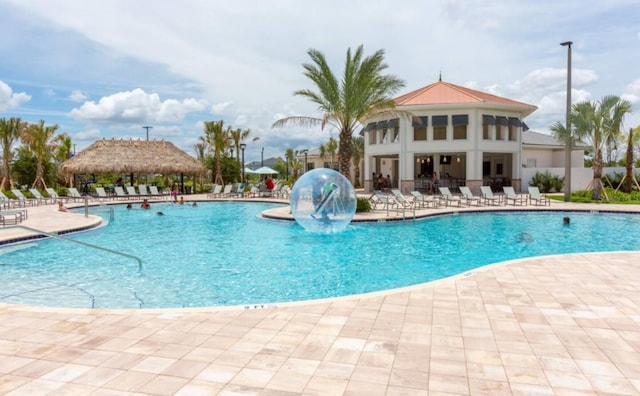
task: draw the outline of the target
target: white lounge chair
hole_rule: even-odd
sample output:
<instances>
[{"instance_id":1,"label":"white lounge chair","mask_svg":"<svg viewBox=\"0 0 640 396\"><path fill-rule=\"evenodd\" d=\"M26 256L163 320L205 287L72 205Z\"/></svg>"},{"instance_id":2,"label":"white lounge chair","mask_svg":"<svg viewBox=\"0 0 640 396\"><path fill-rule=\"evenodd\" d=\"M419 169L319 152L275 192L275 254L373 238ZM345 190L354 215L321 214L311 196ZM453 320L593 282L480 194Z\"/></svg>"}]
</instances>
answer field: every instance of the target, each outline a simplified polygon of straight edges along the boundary
<instances>
[{"instance_id":1,"label":"white lounge chair","mask_svg":"<svg viewBox=\"0 0 640 396\"><path fill-rule=\"evenodd\" d=\"M445 202L445 206L450 206L450 204L457 203L458 206L461 206L461 202L462 202L461 198L458 196L454 196L450 191L448 187L438 187L438 189Z\"/></svg>"},{"instance_id":2,"label":"white lounge chair","mask_svg":"<svg viewBox=\"0 0 640 396\"><path fill-rule=\"evenodd\" d=\"M163 199L167 199L168 195L169 194L164 194L160 192L159 191L157 187L153 185L148 187L151 196L155 197L159 197Z\"/></svg>"},{"instance_id":3,"label":"white lounge chair","mask_svg":"<svg viewBox=\"0 0 640 396\"><path fill-rule=\"evenodd\" d=\"M533 205L543 205L545 206L550 205L550 199L545 196L541 194L539 188L536 186L530 186L528 187L529 193L529 203Z\"/></svg>"},{"instance_id":4,"label":"white lounge chair","mask_svg":"<svg viewBox=\"0 0 640 396\"><path fill-rule=\"evenodd\" d=\"M430 206L435 208L439 206L440 202L437 196L431 195L425 195L418 191L414 191L409 192L412 196L416 206L424 208L428 208Z\"/></svg>"},{"instance_id":5,"label":"white lounge chair","mask_svg":"<svg viewBox=\"0 0 640 396\"><path fill-rule=\"evenodd\" d=\"M396 189L391 189L391 193L392 193L396 201L402 206L406 208L414 208L415 206L415 202L414 200L410 200L405 197L400 190Z\"/></svg>"},{"instance_id":6,"label":"white lounge chair","mask_svg":"<svg viewBox=\"0 0 640 396\"><path fill-rule=\"evenodd\" d=\"M222 197L229 197L232 191L233 184L229 183L230 184L225 185L223 190L221 194L219 195Z\"/></svg>"},{"instance_id":7,"label":"white lounge chair","mask_svg":"<svg viewBox=\"0 0 640 396\"><path fill-rule=\"evenodd\" d=\"M14 195L19 203L20 206L24 206L29 205L33 206L41 203L36 199L30 199L23 195L23 194L20 190L16 189L12 189L11 191Z\"/></svg>"},{"instance_id":8,"label":"white lounge chair","mask_svg":"<svg viewBox=\"0 0 640 396\"><path fill-rule=\"evenodd\" d=\"M70 187L69 186L68 191L69 196L74 202L77 200L82 200L83 198L83 197L79 191L76 189L78 188Z\"/></svg>"},{"instance_id":9,"label":"white lounge chair","mask_svg":"<svg viewBox=\"0 0 640 396\"><path fill-rule=\"evenodd\" d=\"M66 197L60 197L54 189L50 187L48 187L44 189L47 193L50 199L52 199L54 203L55 202L59 200L67 201L69 199Z\"/></svg>"},{"instance_id":10,"label":"white lounge chair","mask_svg":"<svg viewBox=\"0 0 640 396\"><path fill-rule=\"evenodd\" d=\"M486 205L502 205L502 195L494 195L492 190L490 186L481 186L481 192L483 200Z\"/></svg>"},{"instance_id":11,"label":"white lounge chair","mask_svg":"<svg viewBox=\"0 0 640 396\"><path fill-rule=\"evenodd\" d=\"M517 205L527 205L527 196L521 194L517 194L512 186L503 186L503 190L505 194L505 199L507 206L509 203L510 200L514 206Z\"/></svg>"},{"instance_id":12,"label":"white lounge chair","mask_svg":"<svg viewBox=\"0 0 640 396\"><path fill-rule=\"evenodd\" d=\"M127 198L131 199L132 198L140 198L140 194L137 193L135 189L135 186L126 186Z\"/></svg>"},{"instance_id":13,"label":"white lounge chair","mask_svg":"<svg viewBox=\"0 0 640 396\"><path fill-rule=\"evenodd\" d=\"M113 188L116 194L116 197L120 199L129 199L129 197L125 192L122 186L117 186ZM97 191L97 188L96 189ZM103 190L104 192L104 189Z\"/></svg>"},{"instance_id":14,"label":"white lounge chair","mask_svg":"<svg viewBox=\"0 0 640 396\"><path fill-rule=\"evenodd\" d=\"M50 196L46 197L41 194L40 191L34 188L30 188L29 190L32 195L36 199L41 203L47 204L48 203L55 203L56 199L55 198Z\"/></svg>"},{"instance_id":15,"label":"white lounge chair","mask_svg":"<svg viewBox=\"0 0 640 396\"><path fill-rule=\"evenodd\" d=\"M95 189L99 200L105 200L109 199L109 197L104 188L105 187L96 187ZM122 187L119 188L122 189Z\"/></svg>"},{"instance_id":16,"label":"white lounge chair","mask_svg":"<svg viewBox=\"0 0 640 396\"><path fill-rule=\"evenodd\" d=\"M461 193L462 199L466 201L467 205L470 206L474 203L477 207L481 205L481 197L475 196L473 194L469 188L470 187L464 186L460 186L459 189Z\"/></svg>"},{"instance_id":17,"label":"white lounge chair","mask_svg":"<svg viewBox=\"0 0 640 396\"><path fill-rule=\"evenodd\" d=\"M208 194L207 192L207 197L212 198L214 198L219 197L222 191L222 185L216 184L214 184L210 192Z\"/></svg>"},{"instance_id":18,"label":"white lounge chair","mask_svg":"<svg viewBox=\"0 0 640 396\"><path fill-rule=\"evenodd\" d=\"M16 204L20 204L17 200L13 200L8 197L1 191L0 192L0 202L4 208L9 208L16 207Z\"/></svg>"}]
</instances>

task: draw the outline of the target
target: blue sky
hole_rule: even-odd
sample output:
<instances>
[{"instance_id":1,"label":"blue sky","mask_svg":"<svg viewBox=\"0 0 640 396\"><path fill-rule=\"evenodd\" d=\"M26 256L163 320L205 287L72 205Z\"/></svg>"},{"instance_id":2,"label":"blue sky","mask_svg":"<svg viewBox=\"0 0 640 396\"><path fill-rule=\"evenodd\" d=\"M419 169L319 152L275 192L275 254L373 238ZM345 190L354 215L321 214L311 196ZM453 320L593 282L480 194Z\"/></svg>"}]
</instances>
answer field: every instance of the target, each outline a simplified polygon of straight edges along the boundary
<instances>
[{"instance_id":1,"label":"blue sky","mask_svg":"<svg viewBox=\"0 0 640 396\"><path fill-rule=\"evenodd\" d=\"M42 119L70 135L78 151L100 138L145 138L145 126L152 126L149 138L170 140L189 153L203 132L202 121L221 120L235 128L250 128L257 141L248 143L246 161L259 160L263 147L265 158L284 155L285 148L312 148L337 135L337 131L300 128L271 129L272 122L289 115L316 115L316 108L305 99L291 95L295 90L313 87L302 74L302 64L309 61L307 51L310 47L324 52L334 71L341 73L346 50L363 44L367 55L384 48L389 71L407 82L401 94L435 82L441 72L443 80L536 105L539 109L525 120L531 129L546 132L553 121L564 121L565 108L567 50L558 43L573 40L573 101L594 100L613 93L631 101L636 111L624 121L626 129L640 125L640 4L637 0L577 1L408 0L401 2L368 0L278 1L162 1L0 0L0 117L19 117L32 123Z\"/></svg>"}]
</instances>

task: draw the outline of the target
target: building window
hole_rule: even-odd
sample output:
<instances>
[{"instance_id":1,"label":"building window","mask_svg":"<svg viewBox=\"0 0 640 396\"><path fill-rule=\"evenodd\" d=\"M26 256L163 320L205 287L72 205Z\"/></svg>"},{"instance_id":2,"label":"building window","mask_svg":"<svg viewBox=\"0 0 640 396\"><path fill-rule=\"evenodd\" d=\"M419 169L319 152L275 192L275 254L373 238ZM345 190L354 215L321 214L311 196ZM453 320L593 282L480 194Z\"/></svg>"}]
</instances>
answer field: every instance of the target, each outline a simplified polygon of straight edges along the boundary
<instances>
[{"instance_id":1,"label":"building window","mask_svg":"<svg viewBox=\"0 0 640 396\"><path fill-rule=\"evenodd\" d=\"M332 162L324 162L324 168L332 169L338 171L339 169L339 163L335 162L331 163Z\"/></svg>"},{"instance_id":2,"label":"building window","mask_svg":"<svg viewBox=\"0 0 640 396\"><path fill-rule=\"evenodd\" d=\"M499 141L505 140L506 131L508 127L508 119L505 117L497 116L496 119L496 140L501 140Z\"/></svg>"},{"instance_id":3,"label":"building window","mask_svg":"<svg viewBox=\"0 0 640 396\"><path fill-rule=\"evenodd\" d=\"M427 141L427 133L428 119L427 115L422 117L413 117L412 122L412 126L414 130L414 141Z\"/></svg>"},{"instance_id":4,"label":"building window","mask_svg":"<svg viewBox=\"0 0 640 396\"><path fill-rule=\"evenodd\" d=\"M447 140L446 131L448 123L448 116L444 116L432 116L433 134L434 134L433 139L436 140Z\"/></svg>"},{"instance_id":5,"label":"building window","mask_svg":"<svg viewBox=\"0 0 640 396\"><path fill-rule=\"evenodd\" d=\"M492 139L491 132L491 126L495 127L496 123L496 118L490 115L483 115L483 139L486 140L490 140Z\"/></svg>"},{"instance_id":6,"label":"building window","mask_svg":"<svg viewBox=\"0 0 640 396\"><path fill-rule=\"evenodd\" d=\"M311 162L308 162L307 165L307 171L312 170L315 168L315 163Z\"/></svg>"},{"instance_id":7,"label":"building window","mask_svg":"<svg viewBox=\"0 0 640 396\"><path fill-rule=\"evenodd\" d=\"M510 117L509 119L508 138L510 141L517 141L518 137L518 129L521 125L521 123L519 119L514 117Z\"/></svg>"},{"instance_id":8,"label":"building window","mask_svg":"<svg viewBox=\"0 0 640 396\"><path fill-rule=\"evenodd\" d=\"M370 123L366 126L365 131L369 133L369 144L371 145L376 144L376 123Z\"/></svg>"},{"instance_id":9,"label":"building window","mask_svg":"<svg viewBox=\"0 0 640 396\"><path fill-rule=\"evenodd\" d=\"M452 115L453 135L454 140L467 140L467 135L468 115L464 114L465 115Z\"/></svg>"},{"instance_id":10,"label":"building window","mask_svg":"<svg viewBox=\"0 0 640 396\"><path fill-rule=\"evenodd\" d=\"M390 137L390 142L395 143L399 142L399 120L397 117L396 119L392 119L388 121L387 128L392 131L391 132Z\"/></svg>"}]
</instances>

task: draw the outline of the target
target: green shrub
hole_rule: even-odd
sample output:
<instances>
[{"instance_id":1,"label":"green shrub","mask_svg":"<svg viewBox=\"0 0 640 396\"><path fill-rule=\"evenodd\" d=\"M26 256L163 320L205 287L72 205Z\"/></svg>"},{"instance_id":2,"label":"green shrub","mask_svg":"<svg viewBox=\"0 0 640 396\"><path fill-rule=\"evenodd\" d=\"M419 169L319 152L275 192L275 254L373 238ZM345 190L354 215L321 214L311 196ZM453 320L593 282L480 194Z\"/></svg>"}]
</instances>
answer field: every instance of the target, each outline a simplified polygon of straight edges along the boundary
<instances>
[{"instance_id":1,"label":"green shrub","mask_svg":"<svg viewBox=\"0 0 640 396\"><path fill-rule=\"evenodd\" d=\"M366 198L357 198L356 214L357 213L369 212L372 210L370 201Z\"/></svg>"},{"instance_id":2,"label":"green shrub","mask_svg":"<svg viewBox=\"0 0 640 396\"><path fill-rule=\"evenodd\" d=\"M564 177L560 177L555 175L552 175L548 170L543 173L537 172L532 179L530 183L531 186L537 186L542 193L548 193L553 191L557 192L561 191L564 185Z\"/></svg>"}]
</instances>

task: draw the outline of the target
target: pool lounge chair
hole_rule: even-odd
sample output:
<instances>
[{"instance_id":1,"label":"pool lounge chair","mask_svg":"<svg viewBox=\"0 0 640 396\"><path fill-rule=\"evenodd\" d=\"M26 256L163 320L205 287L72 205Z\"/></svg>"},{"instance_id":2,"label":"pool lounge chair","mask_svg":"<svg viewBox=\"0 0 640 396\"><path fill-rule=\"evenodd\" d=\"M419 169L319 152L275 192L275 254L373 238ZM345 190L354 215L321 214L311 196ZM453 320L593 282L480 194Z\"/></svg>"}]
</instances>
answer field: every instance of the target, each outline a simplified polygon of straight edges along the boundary
<instances>
[{"instance_id":1,"label":"pool lounge chair","mask_svg":"<svg viewBox=\"0 0 640 396\"><path fill-rule=\"evenodd\" d=\"M127 197L130 199L135 198L141 198L141 195L136 192L135 187L136 186L126 186Z\"/></svg>"},{"instance_id":2,"label":"pool lounge chair","mask_svg":"<svg viewBox=\"0 0 640 396\"><path fill-rule=\"evenodd\" d=\"M13 200L8 197L1 191L0 192L0 203L4 209L9 208L16 207L16 204L20 204L17 200Z\"/></svg>"},{"instance_id":3,"label":"pool lounge chair","mask_svg":"<svg viewBox=\"0 0 640 396\"><path fill-rule=\"evenodd\" d=\"M456 202L458 206L461 206L462 200L459 196L454 196L450 191L448 187L438 187L438 189L445 202L445 206L447 207Z\"/></svg>"},{"instance_id":4,"label":"pool lounge chair","mask_svg":"<svg viewBox=\"0 0 640 396\"><path fill-rule=\"evenodd\" d=\"M414 202L417 207L426 208L432 207L435 208L439 206L440 202L437 196L431 195L425 195L418 191L413 191L409 192L413 198Z\"/></svg>"},{"instance_id":5,"label":"pool lounge chair","mask_svg":"<svg viewBox=\"0 0 640 396\"><path fill-rule=\"evenodd\" d=\"M235 189L232 189L230 196L236 196L240 197L244 195L245 185L245 183L238 183Z\"/></svg>"},{"instance_id":6,"label":"pool lounge chair","mask_svg":"<svg viewBox=\"0 0 640 396\"><path fill-rule=\"evenodd\" d=\"M46 197L41 194L40 191L34 188L30 188L29 190L32 195L36 199L41 203L47 204L48 203L54 203L56 202L56 198L50 196Z\"/></svg>"},{"instance_id":7,"label":"pool lounge chair","mask_svg":"<svg viewBox=\"0 0 640 396\"><path fill-rule=\"evenodd\" d=\"M20 190L16 189L12 189L11 191L14 195L19 203L19 206L23 206L32 205L30 206L38 205L41 203L36 199L30 199L23 195L23 194Z\"/></svg>"},{"instance_id":8,"label":"pool lounge chair","mask_svg":"<svg viewBox=\"0 0 640 396\"><path fill-rule=\"evenodd\" d=\"M462 199L466 202L468 206L475 204L476 206L480 206L482 201L481 197L475 196L473 194L469 188L470 187L464 186L459 186L459 191L460 189Z\"/></svg>"},{"instance_id":9,"label":"pool lounge chair","mask_svg":"<svg viewBox=\"0 0 640 396\"><path fill-rule=\"evenodd\" d=\"M105 187L96 187L95 190L97 194L99 200L107 200L110 198L107 194L104 188ZM122 187L118 187L121 189L122 189ZM124 194L124 191L123 192Z\"/></svg>"},{"instance_id":10,"label":"pool lounge chair","mask_svg":"<svg viewBox=\"0 0 640 396\"><path fill-rule=\"evenodd\" d=\"M49 187L48 187L44 189L47 193L50 199L52 199L54 203L55 202L59 200L67 201L70 199L67 197L62 197L58 195L56 191L53 188Z\"/></svg>"},{"instance_id":11,"label":"pool lounge chair","mask_svg":"<svg viewBox=\"0 0 640 396\"><path fill-rule=\"evenodd\" d=\"M550 205L550 199L540 193L539 188L536 186L529 186L529 203L533 205L543 205L545 206Z\"/></svg>"},{"instance_id":12,"label":"pool lounge chair","mask_svg":"<svg viewBox=\"0 0 640 396\"><path fill-rule=\"evenodd\" d=\"M208 194L207 192L207 197L210 198L214 198L219 197L222 191L222 185L216 184L214 184L211 191Z\"/></svg>"},{"instance_id":13,"label":"pool lounge chair","mask_svg":"<svg viewBox=\"0 0 640 396\"><path fill-rule=\"evenodd\" d=\"M167 199L169 196L169 194L164 194L160 192L159 191L157 186L153 185L148 187L150 195L150 196L155 197L159 197L163 199Z\"/></svg>"},{"instance_id":14,"label":"pool lounge chair","mask_svg":"<svg viewBox=\"0 0 640 396\"><path fill-rule=\"evenodd\" d=\"M229 184L225 185L223 190L221 194L220 193L220 197L229 197L231 194L233 185L232 184Z\"/></svg>"},{"instance_id":15,"label":"pool lounge chair","mask_svg":"<svg viewBox=\"0 0 640 396\"><path fill-rule=\"evenodd\" d=\"M73 199L74 203L77 200L83 200L83 197L77 189L78 188L70 187L68 189L68 197L69 199Z\"/></svg>"},{"instance_id":16,"label":"pool lounge chair","mask_svg":"<svg viewBox=\"0 0 640 396\"><path fill-rule=\"evenodd\" d=\"M505 194L505 201L507 206L511 202L514 206L519 205L527 205L528 199L527 195L517 194L512 186L503 186L503 190Z\"/></svg>"},{"instance_id":17,"label":"pool lounge chair","mask_svg":"<svg viewBox=\"0 0 640 396\"><path fill-rule=\"evenodd\" d=\"M399 189L391 189L391 192L396 201L402 206L406 208L414 208L415 206L415 202L414 200L410 200L405 197Z\"/></svg>"},{"instance_id":18,"label":"pool lounge chair","mask_svg":"<svg viewBox=\"0 0 640 396\"><path fill-rule=\"evenodd\" d=\"M119 199L127 199L131 198L125 193L124 188L120 186L113 187L116 194L116 198ZM99 188L96 188L96 192L98 189ZM104 187L103 190L104 192Z\"/></svg>"},{"instance_id":19,"label":"pool lounge chair","mask_svg":"<svg viewBox=\"0 0 640 396\"><path fill-rule=\"evenodd\" d=\"M400 209L400 205L395 199L392 195L383 193L380 191L374 191L375 200L374 201L374 209L377 210L377 205L382 205L382 210L386 210L388 216L390 210L396 210L396 211Z\"/></svg>"},{"instance_id":20,"label":"pool lounge chair","mask_svg":"<svg viewBox=\"0 0 640 396\"><path fill-rule=\"evenodd\" d=\"M490 186L481 186L481 195L485 205L490 205L497 206L502 205L502 195L494 195L492 190Z\"/></svg>"}]
</instances>

